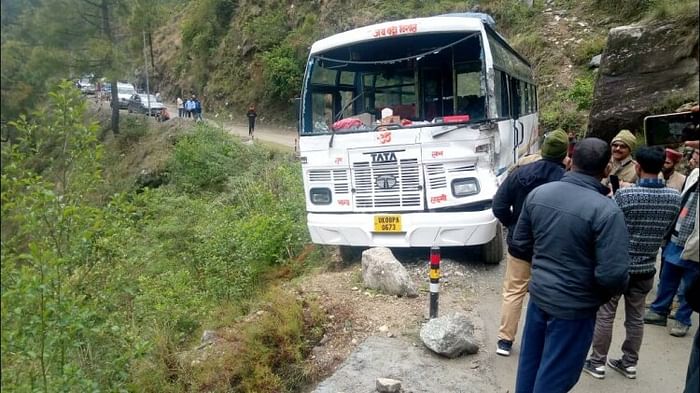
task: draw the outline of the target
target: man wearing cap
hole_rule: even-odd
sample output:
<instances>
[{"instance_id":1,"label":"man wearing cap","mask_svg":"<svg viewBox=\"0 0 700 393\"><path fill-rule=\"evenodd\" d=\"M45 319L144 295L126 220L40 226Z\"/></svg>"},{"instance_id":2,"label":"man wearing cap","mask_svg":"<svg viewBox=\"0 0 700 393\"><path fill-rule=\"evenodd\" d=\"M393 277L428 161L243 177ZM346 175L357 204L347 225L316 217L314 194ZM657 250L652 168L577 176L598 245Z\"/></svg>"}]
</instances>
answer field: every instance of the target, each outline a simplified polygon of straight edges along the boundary
<instances>
[{"instance_id":1,"label":"man wearing cap","mask_svg":"<svg viewBox=\"0 0 700 393\"><path fill-rule=\"evenodd\" d=\"M612 155L611 162L612 168L609 176L602 180L602 184L608 188L610 184L610 176L617 176L621 182L632 184L636 182L637 176L635 169L635 162L632 158L632 153L636 147L636 137L630 130L623 129L612 139L611 146L611 151Z\"/></svg>"},{"instance_id":2,"label":"man wearing cap","mask_svg":"<svg viewBox=\"0 0 700 393\"><path fill-rule=\"evenodd\" d=\"M665 152L666 156L664 164L659 178L663 178L667 187L674 189L681 192L686 178L686 176L680 173L675 170L677 164L682 157L682 154L674 149L666 148Z\"/></svg>"},{"instance_id":3,"label":"man wearing cap","mask_svg":"<svg viewBox=\"0 0 700 393\"><path fill-rule=\"evenodd\" d=\"M511 173L501 185L493 199L493 212L502 224L508 228L507 239L508 249L506 270L503 285L503 297L501 313L501 322L498 335L497 349L496 354L509 357L521 315L523 299L526 293L530 275L530 261L525 259L515 251L511 251L512 235L525 199L530 191L543 184L561 179L565 172L565 163L568 159L567 154L569 141L566 133L559 129L545 135L540 154L541 159L519 167Z\"/></svg>"}]
</instances>

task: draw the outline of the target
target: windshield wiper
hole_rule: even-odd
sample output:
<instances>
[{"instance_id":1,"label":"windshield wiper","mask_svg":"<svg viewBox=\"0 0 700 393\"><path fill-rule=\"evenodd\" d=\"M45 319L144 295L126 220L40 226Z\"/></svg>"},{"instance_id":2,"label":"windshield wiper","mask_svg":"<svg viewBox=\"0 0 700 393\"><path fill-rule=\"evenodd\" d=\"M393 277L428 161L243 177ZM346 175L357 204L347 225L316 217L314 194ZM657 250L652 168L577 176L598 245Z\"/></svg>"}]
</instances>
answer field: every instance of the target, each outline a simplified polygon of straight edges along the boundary
<instances>
[{"instance_id":1,"label":"windshield wiper","mask_svg":"<svg viewBox=\"0 0 700 393\"><path fill-rule=\"evenodd\" d=\"M341 109L336 116L333 123L330 128L332 133L331 137L329 141L329 148L331 148L333 144L335 133L335 129L332 125L339 120L346 109L356 101L356 100L364 95L365 91L364 90L361 92L355 97L350 101L343 107Z\"/></svg>"}]
</instances>

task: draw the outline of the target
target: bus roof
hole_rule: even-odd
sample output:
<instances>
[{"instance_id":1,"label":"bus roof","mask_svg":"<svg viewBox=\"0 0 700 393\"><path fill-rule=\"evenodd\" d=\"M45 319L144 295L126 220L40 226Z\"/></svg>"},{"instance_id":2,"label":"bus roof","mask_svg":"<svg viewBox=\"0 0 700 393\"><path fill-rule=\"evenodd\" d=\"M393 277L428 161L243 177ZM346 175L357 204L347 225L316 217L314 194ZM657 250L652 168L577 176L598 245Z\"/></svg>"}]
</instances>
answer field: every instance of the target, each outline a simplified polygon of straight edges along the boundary
<instances>
[{"instance_id":1,"label":"bus roof","mask_svg":"<svg viewBox=\"0 0 700 393\"><path fill-rule=\"evenodd\" d=\"M333 48L345 46L351 44L394 36L422 34L434 32L479 31L483 31L484 21L482 15L467 13L463 14L452 14L421 18L406 19L381 23L358 28L333 35L315 42L312 46L310 51L311 55L323 52Z\"/></svg>"}]
</instances>

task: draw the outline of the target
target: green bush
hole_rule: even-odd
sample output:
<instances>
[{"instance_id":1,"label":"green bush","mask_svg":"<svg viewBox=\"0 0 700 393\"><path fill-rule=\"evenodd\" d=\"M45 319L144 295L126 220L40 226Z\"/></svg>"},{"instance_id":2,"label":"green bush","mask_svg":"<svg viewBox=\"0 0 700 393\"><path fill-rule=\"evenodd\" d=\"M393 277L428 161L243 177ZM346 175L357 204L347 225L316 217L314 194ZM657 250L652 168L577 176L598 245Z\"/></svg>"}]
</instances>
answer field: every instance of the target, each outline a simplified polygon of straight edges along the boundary
<instances>
[{"instance_id":1,"label":"green bush","mask_svg":"<svg viewBox=\"0 0 700 393\"><path fill-rule=\"evenodd\" d=\"M635 17L641 17L649 8L653 6L656 0L619 0L612 2L605 0L595 0L595 5L600 9L624 19Z\"/></svg>"},{"instance_id":2,"label":"green bush","mask_svg":"<svg viewBox=\"0 0 700 393\"><path fill-rule=\"evenodd\" d=\"M263 64L263 72L265 83L265 90L270 97L278 99L286 100L297 95L301 85L301 80L304 70L303 63L296 55L294 50L290 46L282 45L264 53L262 58Z\"/></svg>"},{"instance_id":3,"label":"green bush","mask_svg":"<svg viewBox=\"0 0 700 393\"><path fill-rule=\"evenodd\" d=\"M581 112L576 110L571 103L566 101L563 96L558 99L543 104L540 108L540 123L544 131L548 131L560 128L566 131L573 131L579 135L584 134L586 122L586 116L585 112Z\"/></svg>"},{"instance_id":4,"label":"green bush","mask_svg":"<svg viewBox=\"0 0 700 393\"><path fill-rule=\"evenodd\" d=\"M244 147L240 142L236 142L221 130L204 125L199 125L194 132L178 140L174 150L173 156L168 166L168 170L171 175L172 182L180 189L189 192L197 192L203 190L220 191L228 178L237 172L247 168L249 155Z\"/></svg>"},{"instance_id":5,"label":"green bush","mask_svg":"<svg viewBox=\"0 0 700 393\"><path fill-rule=\"evenodd\" d=\"M571 55L571 57L575 64L580 65L586 65L591 61L592 57L603 53L603 51L606 45L606 37L601 35L585 39L581 44L576 47Z\"/></svg>"},{"instance_id":6,"label":"green bush","mask_svg":"<svg viewBox=\"0 0 700 393\"><path fill-rule=\"evenodd\" d=\"M72 86L64 85L53 93L49 107L36 116L13 123L18 131L18 142L3 145L2 188L2 288L2 391L188 391L200 378L179 366L177 355L190 348L202 326L221 324L216 310L247 302L265 286L275 269L301 273L304 261L296 261L308 239L304 217L304 200L299 165L285 156L242 144L221 131L202 126L178 139L170 164L178 179L170 186L133 192L129 190L102 196L102 146L97 143L97 125L83 122L85 103ZM308 322L297 306L285 303L281 308L290 312L270 324L262 325L250 334L274 339L282 353L270 357L269 347L251 346L249 359L257 359L251 375L265 376L260 380L220 381L233 389L264 380L274 382L273 386L289 386L304 378L300 352L308 350L303 328L318 334L317 324ZM129 143L169 143L170 138L156 138L162 128L144 130L137 128L133 136L112 147L129 154ZM35 168L41 157L51 157L38 174ZM216 365L215 377L227 371L229 364ZM284 267L294 260L294 269ZM110 153L112 161L121 153ZM294 300L286 294L281 300Z\"/></svg>"},{"instance_id":7,"label":"green bush","mask_svg":"<svg viewBox=\"0 0 700 393\"><path fill-rule=\"evenodd\" d=\"M243 29L246 33L255 38L257 47L262 50L266 50L280 44L286 37L290 30L288 26L288 20L282 8L268 10L259 16L250 19Z\"/></svg>"},{"instance_id":8,"label":"green bush","mask_svg":"<svg viewBox=\"0 0 700 393\"><path fill-rule=\"evenodd\" d=\"M573 85L567 93L568 98L576 104L577 110L589 110L592 104L594 88L594 74L586 74L576 78Z\"/></svg>"}]
</instances>

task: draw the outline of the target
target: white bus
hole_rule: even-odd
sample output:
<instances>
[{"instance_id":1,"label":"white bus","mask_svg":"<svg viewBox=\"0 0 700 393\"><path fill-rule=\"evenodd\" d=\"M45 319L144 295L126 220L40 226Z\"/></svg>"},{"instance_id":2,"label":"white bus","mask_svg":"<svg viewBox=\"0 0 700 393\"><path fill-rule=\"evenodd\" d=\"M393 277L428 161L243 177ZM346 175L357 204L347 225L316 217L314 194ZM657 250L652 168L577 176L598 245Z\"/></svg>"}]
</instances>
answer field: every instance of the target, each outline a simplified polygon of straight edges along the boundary
<instances>
[{"instance_id":1,"label":"white bus","mask_svg":"<svg viewBox=\"0 0 700 393\"><path fill-rule=\"evenodd\" d=\"M523 155L535 151L539 144L536 90L530 64L495 31L493 19L486 14L464 13L386 22L343 32L315 42L310 51L303 83L299 127L299 150L302 166L310 235L314 243L341 246L341 255L352 247L415 247L482 246L484 262L497 264L503 255L501 228L491 210L492 198L511 166Z\"/></svg>"}]
</instances>

